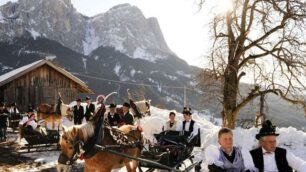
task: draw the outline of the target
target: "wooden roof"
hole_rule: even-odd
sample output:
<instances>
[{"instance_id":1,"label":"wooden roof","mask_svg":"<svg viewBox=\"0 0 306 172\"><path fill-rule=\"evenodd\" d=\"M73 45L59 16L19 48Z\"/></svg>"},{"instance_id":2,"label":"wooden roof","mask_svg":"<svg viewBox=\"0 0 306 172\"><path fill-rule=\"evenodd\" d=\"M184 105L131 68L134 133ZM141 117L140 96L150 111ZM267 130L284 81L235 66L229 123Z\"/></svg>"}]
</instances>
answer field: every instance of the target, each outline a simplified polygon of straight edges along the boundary
<instances>
[{"instance_id":1,"label":"wooden roof","mask_svg":"<svg viewBox=\"0 0 306 172\"><path fill-rule=\"evenodd\" d=\"M87 85L81 80L73 75L69 72L62 68L54 64L48 60L42 59L44 60L39 60L27 65L21 67L4 74L0 76L0 87L22 76L30 71L31 71L41 66L46 65L50 66L50 67L59 72L79 85L78 89L83 93L88 93L90 94L95 93L90 89L89 89Z\"/></svg>"}]
</instances>

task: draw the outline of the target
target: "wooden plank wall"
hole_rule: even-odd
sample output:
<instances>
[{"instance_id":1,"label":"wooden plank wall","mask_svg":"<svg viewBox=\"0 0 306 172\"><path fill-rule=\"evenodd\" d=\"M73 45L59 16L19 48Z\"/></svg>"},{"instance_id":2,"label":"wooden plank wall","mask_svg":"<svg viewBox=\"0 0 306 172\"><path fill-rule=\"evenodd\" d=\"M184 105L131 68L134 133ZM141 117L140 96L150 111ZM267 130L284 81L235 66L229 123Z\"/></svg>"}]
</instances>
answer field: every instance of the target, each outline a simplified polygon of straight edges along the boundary
<instances>
[{"instance_id":1,"label":"wooden plank wall","mask_svg":"<svg viewBox=\"0 0 306 172\"><path fill-rule=\"evenodd\" d=\"M57 97L58 92L61 92L62 98L65 103L68 103L74 100L78 94L77 84L70 79L60 73L47 65L45 65L31 71L7 84L1 88L0 93L3 92L2 96L4 101L9 103L16 102L19 107L22 111L26 111L29 104L36 107L42 103L55 104L57 101L58 95Z\"/></svg>"}]
</instances>

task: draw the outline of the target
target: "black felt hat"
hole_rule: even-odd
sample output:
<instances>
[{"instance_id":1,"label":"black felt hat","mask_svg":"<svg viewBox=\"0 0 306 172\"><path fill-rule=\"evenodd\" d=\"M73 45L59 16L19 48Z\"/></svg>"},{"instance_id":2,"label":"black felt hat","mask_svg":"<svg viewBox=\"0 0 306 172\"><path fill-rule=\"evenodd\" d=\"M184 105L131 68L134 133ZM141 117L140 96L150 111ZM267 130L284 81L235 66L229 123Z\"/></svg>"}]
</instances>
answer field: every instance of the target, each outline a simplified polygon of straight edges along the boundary
<instances>
[{"instance_id":1,"label":"black felt hat","mask_svg":"<svg viewBox=\"0 0 306 172\"><path fill-rule=\"evenodd\" d=\"M29 113L34 112L33 108L31 107L29 107L27 111L27 113Z\"/></svg>"},{"instance_id":2,"label":"black felt hat","mask_svg":"<svg viewBox=\"0 0 306 172\"><path fill-rule=\"evenodd\" d=\"M112 103L111 103L109 107L112 108L116 108L116 104Z\"/></svg>"},{"instance_id":3,"label":"black felt hat","mask_svg":"<svg viewBox=\"0 0 306 172\"><path fill-rule=\"evenodd\" d=\"M81 102L81 99L79 98L76 99L77 102Z\"/></svg>"},{"instance_id":4,"label":"black felt hat","mask_svg":"<svg viewBox=\"0 0 306 172\"><path fill-rule=\"evenodd\" d=\"M262 137L272 135L277 136L280 134L276 133L275 124L274 126L270 120L266 120L262 125L262 127L259 132L260 133L256 134L256 139L258 140Z\"/></svg>"},{"instance_id":5,"label":"black felt hat","mask_svg":"<svg viewBox=\"0 0 306 172\"><path fill-rule=\"evenodd\" d=\"M123 106L130 108L130 104L126 102L122 104L124 105Z\"/></svg>"},{"instance_id":6,"label":"black felt hat","mask_svg":"<svg viewBox=\"0 0 306 172\"><path fill-rule=\"evenodd\" d=\"M183 112L182 110L182 114L185 114L192 115L191 110L191 108L184 107Z\"/></svg>"},{"instance_id":7,"label":"black felt hat","mask_svg":"<svg viewBox=\"0 0 306 172\"><path fill-rule=\"evenodd\" d=\"M85 101L90 100L91 100L91 98L87 96L85 99Z\"/></svg>"}]
</instances>

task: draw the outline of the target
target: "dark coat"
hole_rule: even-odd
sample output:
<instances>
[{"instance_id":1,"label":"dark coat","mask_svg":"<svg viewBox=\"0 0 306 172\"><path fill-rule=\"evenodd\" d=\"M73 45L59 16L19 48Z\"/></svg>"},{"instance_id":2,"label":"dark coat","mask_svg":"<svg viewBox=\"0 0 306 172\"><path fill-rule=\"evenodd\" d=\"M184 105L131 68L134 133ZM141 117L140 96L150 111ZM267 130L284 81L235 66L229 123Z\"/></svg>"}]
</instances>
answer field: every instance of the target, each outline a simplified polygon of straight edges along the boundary
<instances>
[{"instance_id":1,"label":"dark coat","mask_svg":"<svg viewBox=\"0 0 306 172\"><path fill-rule=\"evenodd\" d=\"M86 105L86 108L85 115L86 120L87 122L94 113L95 109L95 105L91 103L88 105L90 106Z\"/></svg>"},{"instance_id":2,"label":"dark coat","mask_svg":"<svg viewBox=\"0 0 306 172\"><path fill-rule=\"evenodd\" d=\"M81 106L80 105L78 110L77 108L77 104L76 106L75 104L73 112L74 114L74 123L75 125L82 124L82 123L84 116L84 108Z\"/></svg>"},{"instance_id":3,"label":"dark coat","mask_svg":"<svg viewBox=\"0 0 306 172\"><path fill-rule=\"evenodd\" d=\"M7 124L8 114L4 113L1 113L0 116L0 128L6 128L7 126Z\"/></svg>"},{"instance_id":4,"label":"dark coat","mask_svg":"<svg viewBox=\"0 0 306 172\"><path fill-rule=\"evenodd\" d=\"M122 118L122 121L121 122L126 125L134 125L134 119L132 115L128 112L129 113L124 114Z\"/></svg>"},{"instance_id":5,"label":"dark coat","mask_svg":"<svg viewBox=\"0 0 306 172\"><path fill-rule=\"evenodd\" d=\"M212 165L208 165L209 172L226 172L226 170L222 169L222 168L215 165L216 164L210 164Z\"/></svg>"},{"instance_id":6,"label":"dark coat","mask_svg":"<svg viewBox=\"0 0 306 172\"><path fill-rule=\"evenodd\" d=\"M116 113L112 116L110 115L110 111L107 116L108 121L111 126L119 126L117 125L121 122L121 118L120 115Z\"/></svg>"},{"instance_id":7,"label":"dark coat","mask_svg":"<svg viewBox=\"0 0 306 172\"><path fill-rule=\"evenodd\" d=\"M280 172L292 172L292 168L289 165L286 158L286 150L282 148L277 147L275 151L275 158L277 167L279 171ZM259 169L260 172L263 172L264 166L264 162L262 149L261 147L256 149L255 149L251 151L250 152L252 156L255 167Z\"/></svg>"}]
</instances>

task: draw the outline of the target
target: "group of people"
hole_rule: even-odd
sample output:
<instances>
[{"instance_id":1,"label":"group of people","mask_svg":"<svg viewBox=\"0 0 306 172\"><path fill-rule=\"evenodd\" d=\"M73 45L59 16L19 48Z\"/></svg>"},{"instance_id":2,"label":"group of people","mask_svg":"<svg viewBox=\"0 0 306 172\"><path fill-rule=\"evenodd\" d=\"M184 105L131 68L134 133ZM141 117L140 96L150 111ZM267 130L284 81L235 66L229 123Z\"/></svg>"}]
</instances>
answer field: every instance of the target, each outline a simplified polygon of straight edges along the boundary
<instances>
[{"instance_id":1,"label":"group of people","mask_svg":"<svg viewBox=\"0 0 306 172\"><path fill-rule=\"evenodd\" d=\"M184 120L182 122L178 122L175 117L176 117L176 114L174 112L170 112L169 115L169 121L167 121L163 127L162 131L183 131L185 136L189 137L189 139L191 139L198 135L199 127L199 126L196 121L195 122L192 118L192 115L191 108L184 107L183 111L182 112Z\"/></svg>"},{"instance_id":2,"label":"group of people","mask_svg":"<svg viewBox=\"0 0 306 172\"><path fill-rule=\"evenodd\" d=\"M306 162L299 158L295 156L284 148L277 147L276 137L280 134L276 133L275 127L270 120L265 121L256 137L259 142L259 147L250 151L233 145L233 132L227 128L223 128L219 130L218 135L218 142L220 145L220 147L212 146L207 147L205 151L205 158L210 172L292 172L293 169L299 172L306 172Z\"/></svg>"},{"instance_id":3,"label":"group of people","mask_svg":"<svg viewBox=\"0 0 306 172\"><path fill-rule=\"evenodd\" d=\"M109 111L106 115L105 113L105 118L110 125L111 126L116 126L118 127L125 124L133 125L134 123L134 119L133 115L129 112L130 106L131 108L130 103L126 102L122 104L122 110L123 114L120 114L116 112L116 104L112 103L109 106ZM76 101L77 103L73 108L74 120L74 124L77 125L81 125L85 116L86 121L87 121L91 120L95 113L95 106L91 101L90 97L86 97L85 99L86 105L85 110L81 104L81 99L77 99Z\"/></svg>"},{"instance_id":4,"label":"group of people","mask_svg":"<svg viewBox=\"0 0 306 172\"><path fill-rule=\"evenodd\" d=\"M18 114L19 114L19 112L16 106L16 103L12 103L5 105L4 103L0 102L0 141L5 141L7 139L7 135L8 119Z\"/></svg>"}]
</instances>

